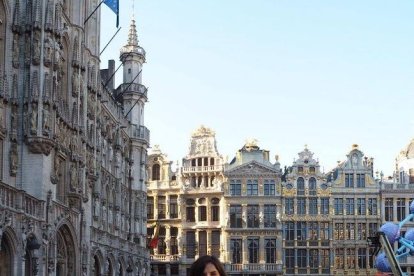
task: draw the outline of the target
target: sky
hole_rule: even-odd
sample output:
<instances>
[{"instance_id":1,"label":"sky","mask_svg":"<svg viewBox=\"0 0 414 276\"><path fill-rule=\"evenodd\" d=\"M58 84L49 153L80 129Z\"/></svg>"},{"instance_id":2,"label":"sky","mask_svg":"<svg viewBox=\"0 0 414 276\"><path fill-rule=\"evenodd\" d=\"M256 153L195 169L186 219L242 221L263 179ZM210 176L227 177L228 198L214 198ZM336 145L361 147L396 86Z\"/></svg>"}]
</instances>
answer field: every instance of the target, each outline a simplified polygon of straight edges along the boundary
<instances>
[{"instance_id":1,"label":"sky","mask_svg":"<svg viewBox=\"0 0 414 276\"><path fill-rule=\"evenodd\" d=\"M143 84L148 87L148 101L145 108L145 125L151 130L151 146L158 145L171 161L182 160L188 153L192 132L202 124L216 131L218 151L230 160L249 138L255 138L262 149L270 150L271 162L277 154L282 166L289 166L307 144L325 172L335 167L338 161L345 159L353 144L358 144L360 149L366 156L374 158L375 170L390 176L394 169L395 156L414 138L414 1L361 0L259 0L255 1L235 0L136 0L133 7L132 0L120 0L120 25L122 29L101 56L101 68L107 68L107 60L114 58L119 65L119 50L126 42L133 10L137 27L139 43L146 51L147 61L142 71ZM101 50L116 31L116 16L104 4L101 9ZM122 82L122 69L116 74L116 86Z\"/></svg>"}]
</instances>

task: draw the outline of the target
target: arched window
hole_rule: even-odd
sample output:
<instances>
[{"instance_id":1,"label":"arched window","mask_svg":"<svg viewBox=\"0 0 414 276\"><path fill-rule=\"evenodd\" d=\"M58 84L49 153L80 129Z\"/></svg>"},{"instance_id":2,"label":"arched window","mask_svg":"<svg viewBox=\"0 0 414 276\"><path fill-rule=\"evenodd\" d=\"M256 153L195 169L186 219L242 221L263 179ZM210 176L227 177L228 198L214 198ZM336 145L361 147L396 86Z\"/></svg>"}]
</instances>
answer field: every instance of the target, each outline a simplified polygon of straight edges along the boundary
<instances>
[{"instance_id":1,"label":"arched window","mask_svg":"<svg viewBox=\"0 0 414 276\"><path fill-rule=\"evenodd\" d=\"M0 257L0 275L13 275L13 257L14 253L10 244L10 242L5 232L0 239L1 244Z\"/></svg>"},{"instance_id":2,"label":"arched window","mask_svg":"<svg viewBox=\"0 0 414 276\"><path fill-rule=\"evenodd\" d=\"M305 195L305 190L304 179L301 177L300 176L297 180L297 195Z\"/></svg>"},{"instance_id":3,"label":"arched window","mask_svg":"<svg viewBox=\"0 0 414 276\"><path fill-rule=\"evenodd\" d=\"M154 164L152 167L152 180L160 180L160 165L158 164Z\"/></svg>"},{"instance_id":4,"label":"arched window","mask_svg":"<svg viewBox=\"0 0 414 276\"><path fill-rule=\"evenodd\" d=\"M309 195L316 195L316 179L313 177L312 176L309 180Z\"/></svg>"}]
</instances>

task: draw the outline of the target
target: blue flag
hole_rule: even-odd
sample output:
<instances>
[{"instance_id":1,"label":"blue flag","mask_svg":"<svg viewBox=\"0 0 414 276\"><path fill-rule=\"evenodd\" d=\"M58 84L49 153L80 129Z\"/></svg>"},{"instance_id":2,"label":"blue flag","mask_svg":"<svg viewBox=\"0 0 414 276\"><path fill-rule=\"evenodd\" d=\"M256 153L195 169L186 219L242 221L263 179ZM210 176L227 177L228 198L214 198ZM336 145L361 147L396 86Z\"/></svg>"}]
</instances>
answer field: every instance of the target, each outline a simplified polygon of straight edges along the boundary
<instances>
[{"instance_id":1,"label":"blue flag","mask_svg":"<svg viewBox=\"0 0 414 276\"><path fill-rule=\"evenodd\" d=\"M118 29L119 21L119 0L104 0L104 3L117 15L117 19L116 26Z\"/></svg>"}]
</instances>

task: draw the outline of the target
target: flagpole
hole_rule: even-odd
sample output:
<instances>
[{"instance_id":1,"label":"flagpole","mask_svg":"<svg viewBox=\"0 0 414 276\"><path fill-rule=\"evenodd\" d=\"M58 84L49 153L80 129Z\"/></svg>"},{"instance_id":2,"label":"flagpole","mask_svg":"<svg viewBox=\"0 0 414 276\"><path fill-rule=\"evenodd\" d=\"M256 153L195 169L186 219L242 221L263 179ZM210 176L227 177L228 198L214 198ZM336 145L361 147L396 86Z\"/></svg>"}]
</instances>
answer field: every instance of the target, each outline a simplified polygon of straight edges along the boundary
<instances>
[{"instance_id":1,"label":"flagpole","mask_svg":"<svg viewBox=\"0 0 414 276\"><path fill-rule=\"evenodd\" d=\"M84 26L90 18L96 11L101 5L105 0L102 0L98 5L87 18L84 22Z\"/></svg>"}]
</instances>

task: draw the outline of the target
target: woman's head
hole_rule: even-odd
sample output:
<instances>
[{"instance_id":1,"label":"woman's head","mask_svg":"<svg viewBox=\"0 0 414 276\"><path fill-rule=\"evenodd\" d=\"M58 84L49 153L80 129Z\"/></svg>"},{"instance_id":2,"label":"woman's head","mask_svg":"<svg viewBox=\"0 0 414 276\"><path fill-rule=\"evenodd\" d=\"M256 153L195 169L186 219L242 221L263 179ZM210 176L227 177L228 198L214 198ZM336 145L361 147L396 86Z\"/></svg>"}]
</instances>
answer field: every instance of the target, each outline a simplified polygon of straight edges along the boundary
<instances>
[{"instance_id":1,"label":"woman's head","mask_svg":"<svg viewBox=\"0 0 414 276\"><path fill-rule=\"evenodd\" d=\"M192 265L190 269L190 276L226 276L226 274L222 265L219 260L215 257L206 255L201 257L195 261Z\"/></svg>"}]
</instances>

